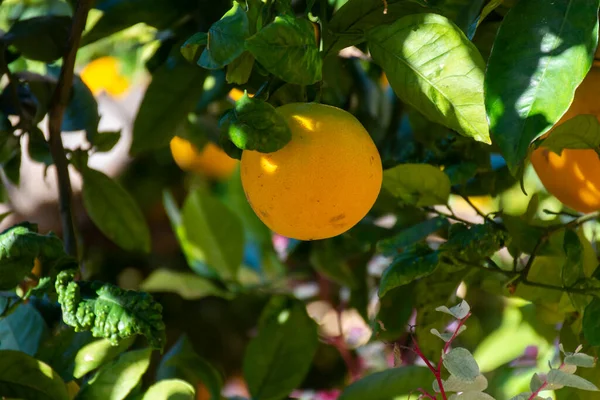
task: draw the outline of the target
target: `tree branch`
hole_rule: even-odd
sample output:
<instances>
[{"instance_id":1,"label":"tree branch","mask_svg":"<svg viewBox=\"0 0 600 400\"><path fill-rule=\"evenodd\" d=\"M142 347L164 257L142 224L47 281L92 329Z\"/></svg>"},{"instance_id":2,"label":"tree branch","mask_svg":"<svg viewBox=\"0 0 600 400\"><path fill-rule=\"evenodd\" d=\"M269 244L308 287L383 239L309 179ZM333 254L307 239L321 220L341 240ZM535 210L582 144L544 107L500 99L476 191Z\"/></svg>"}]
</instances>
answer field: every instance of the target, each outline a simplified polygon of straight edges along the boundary
<instances>
[{"instance_id":1,"label":"tree branch","mask_svg":"<svg viewBox=\"0 0 600 400\"><path fill-rule=\"evenodd\" d=\"M88 14L91 7L91 0L78 0L76 7L65 53L62 59L62 65L56 88L50 104L48 125L50 150L56 169L59 192L59 204L65 249L67 253L75 257L77 256L77 243L72 213L72 191L68 167L68 161L66 157L61 137L64 112L69 102L74 76L74 65L82 34L86 24Z\"/></svg>"}]
</instances>

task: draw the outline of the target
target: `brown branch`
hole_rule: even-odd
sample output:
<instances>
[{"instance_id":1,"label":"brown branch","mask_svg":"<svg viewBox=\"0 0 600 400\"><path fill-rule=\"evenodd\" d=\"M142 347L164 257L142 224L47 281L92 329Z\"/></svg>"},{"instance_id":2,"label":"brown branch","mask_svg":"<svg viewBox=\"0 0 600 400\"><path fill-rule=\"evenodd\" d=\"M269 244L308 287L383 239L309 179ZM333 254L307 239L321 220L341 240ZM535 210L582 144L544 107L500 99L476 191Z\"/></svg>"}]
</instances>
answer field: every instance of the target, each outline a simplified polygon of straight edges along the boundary
<instances>
[{"instance_id":1,"label":"brown branch","mask_svg":"<svg viewBox=\"0 0 600 400\"><path fill-rule=\"evenodd\" d=\"M73 256L77 257L77 243L72 213L72 191L68 167L68 161L66 157L61 137L64 112L69 102L74 76L74 67L82 33L85 28L88 14L91 7L91 0L79 0L76 6L65 53L62 59L62 65L56 88L50 104L48 125L50 150L56 169L59 192L59 204L65 249L67 253Z\"/></svg>"}]
</instances>

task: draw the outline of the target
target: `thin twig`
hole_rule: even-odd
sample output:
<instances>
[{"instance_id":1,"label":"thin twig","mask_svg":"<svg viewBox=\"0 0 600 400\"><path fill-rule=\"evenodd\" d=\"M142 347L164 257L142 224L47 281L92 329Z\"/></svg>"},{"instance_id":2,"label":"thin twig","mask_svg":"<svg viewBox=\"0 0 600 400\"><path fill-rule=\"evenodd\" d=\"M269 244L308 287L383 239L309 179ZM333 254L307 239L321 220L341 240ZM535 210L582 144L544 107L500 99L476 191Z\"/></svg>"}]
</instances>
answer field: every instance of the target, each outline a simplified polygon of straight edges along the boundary
<instances>
[{"instance_id":1,"label":"thin twig","mask_svg":"<svg viewBox=\"0 0 600 400\"><path fill-rule=\"evenodd\" d=\"M50 150L56 169L59 192L59 204L63 234L63 238L66 252L72 256L77 257L77 243L72 213L72 191L68 167L68 161L66 157L61 137L64 112L69 102L74 76L74 65L82 34L85 27L92 0L79 0L76 6L65 53L62 60L62 65L56 88L50 104L48 125Z\"/></svg>"},{"instance_id":2,"label":"thin twig","mask_svg":"<svg viewBox=\"0 0 600 400\"><path fill-rule=\"evenodd\" d=\"M454 215L448 214L440 211L432 207L425 207L424 209L429 212L441 216L454 220L458 222L461 222L467 225L473 225L473 222L463 219Z\"/></svg>"}]
</instances>

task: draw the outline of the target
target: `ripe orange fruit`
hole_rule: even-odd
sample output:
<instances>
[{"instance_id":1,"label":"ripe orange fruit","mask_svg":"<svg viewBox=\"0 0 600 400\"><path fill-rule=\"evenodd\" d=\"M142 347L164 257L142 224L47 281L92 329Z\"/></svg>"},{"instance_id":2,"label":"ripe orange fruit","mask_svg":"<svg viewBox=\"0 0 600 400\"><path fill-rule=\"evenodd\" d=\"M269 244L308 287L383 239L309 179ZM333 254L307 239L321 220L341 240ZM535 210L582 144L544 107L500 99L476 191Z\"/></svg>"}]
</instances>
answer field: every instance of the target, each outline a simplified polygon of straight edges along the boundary
<instances>
[{"instance_id":1,"label":"ripe orange fruit","mask_svg":"<svg viewBox=\"0 0 600 400\"><path fill-rule=\"evenodd\" d=\"M273 231L285 237L303 240L317 240L339 235L356 225L371 209L380 191L382 182L382 165L379 153L367 131L353 115L336 107L313 103L291 103L277 108L291 129L292 139L285 147L273 153L264 153L244 150L241 159L241 180L247 198L256 215Z\"/></svg>"},{"instance_id":2,"label":"ripe orange fruit","mask_svg":"<svg viewBox=\"0 0 600 400\"><path fill-rule=\"evenodd\" d=\"M541 181L547 190L565 205L580 212L586 213L600 210L600 159L595 151L591 149L563 149L561 156L544 147L540 147L531 154L531 162ZM576 91L573 101L569 109L556 125L581 114L594 114L600 121L600 68L593 67Z\"/></svg>"},{"instance_id":3,"label":"ripe orange fruit","mask_svg":"<svg viewBox=\"0 0 600 400\"><path fill-rule=\"evenodd\" d=\"M120 62L117 58L110 56L106 56L94 60L85 66L79 75L83 81L88 87L94 95L98 95L100 92L104 91L113 96L119 96L125 93L129 87L129 82L125 77L121 75L120 68Z\"/></svg>"},{"instance_id":4,"label":"ripe orange fruit","mask_svg":"<svg viewBox=\"0 0 600 400\"><path fill-rule=\"evenodd\" d=\"M208 142L200 151L188 140L175 136L170 143L171 152L176 163L182 170L196 173L211 178L218 180L228 178L234 171L238 164L238 160L229 157L222 149L212 142Z\"/></svg>"}]
</instances>

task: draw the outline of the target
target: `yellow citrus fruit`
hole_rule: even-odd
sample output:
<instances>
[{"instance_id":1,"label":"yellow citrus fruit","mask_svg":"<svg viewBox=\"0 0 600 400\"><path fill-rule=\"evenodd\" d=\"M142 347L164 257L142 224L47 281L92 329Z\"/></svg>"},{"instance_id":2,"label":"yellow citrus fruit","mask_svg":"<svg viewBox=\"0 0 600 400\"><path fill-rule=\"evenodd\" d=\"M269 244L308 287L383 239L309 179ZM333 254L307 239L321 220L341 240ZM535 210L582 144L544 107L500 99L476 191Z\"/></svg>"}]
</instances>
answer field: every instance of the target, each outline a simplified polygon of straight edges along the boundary
<instances>
[{"instance_id":1,"label":"yellow citrus fruit","mask_svg":"<svg viewBox=\"0 0 600 400\"><path fill-rule=\"evenodd\" d=\"M230 99L237 102L237 101L243 97L244 93L245 92L239 89L235 88L233 89L231 89L228 95ZM252 97L251 93L250 95L249 93L249 97Z\"/></svg>"},{"instance_id":2,"label":"yellow citrus fruit","mask_svg":"<svg viewBox=\"0 0 600 400\"><path fill-rule=\"evenodd\" d=\"M256 215L273 231L283 236L303 240L316 240L336 236L348 230L358 223L371 209L380 191L382 182L382 165L379 153L367 131L353 115L336 107L313 103L290 103L276 109L291 128L292 140L278 151L271 153L262 153L255 151L243 151L241 161L241 180L247 198Z\"/></svg>"},{"instance_id":3,"label":"yellow citrus fruit","mask_svg":"<svg viewBox=\"0 0 600 400\"><path fill-rule=\"evenodd\" d=\"M585 213L600 210L600 160L597 153L591 149L563 149L561 156L544 147L540 147L531 154L531 162L539 178L547 190L565 205L577 211ZM594 66L576 91L573 101L569 109L557 124L557 125L580 114L594 114L600 121L600 68Z\"/></svg>"},{"instance_id":4,"label":"yellow citrus fruit","mask_svg":"<svg viewBox=\"0 0 600 400\"><path fill-rule=\"evenodd\" d=\"M239 161L229 157L222 149L210 141L199 151L192 143L185 139L176 136L171 140L170 145L171 152L176 163L182 170L196 173L214 179L226 179L233 173Z\"/></svg>"},{"instance_id":5,"label":"yellow citrus fruit","mask_svg":"<svg viewBox=\"0 0 600 400\"><path fill-rule=\"evenodd\" d=\"M125 93L129 86L129 82L125 77L121 75L120 68L120 62L117 58L110 56L106 56L94 60L85 66L79 75L83 81L90 89L95 96L103 91L113 96L119 96Z\"/></svg>"}]
</instances>

